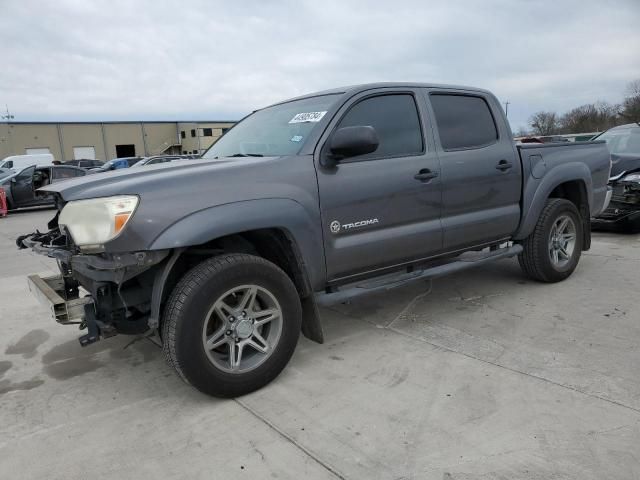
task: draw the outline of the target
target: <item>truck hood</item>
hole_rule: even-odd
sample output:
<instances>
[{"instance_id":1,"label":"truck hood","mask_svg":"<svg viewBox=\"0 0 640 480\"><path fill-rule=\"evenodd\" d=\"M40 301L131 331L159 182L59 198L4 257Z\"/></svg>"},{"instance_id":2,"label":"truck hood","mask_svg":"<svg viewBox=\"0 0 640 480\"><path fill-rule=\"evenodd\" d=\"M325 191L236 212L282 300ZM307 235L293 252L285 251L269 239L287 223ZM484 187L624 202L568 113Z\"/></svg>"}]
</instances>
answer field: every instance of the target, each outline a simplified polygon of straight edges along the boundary
<instances>
[{"instance_id":1,"label":"truck hood","mask_svg":"<svg viewBox=\"0 0 640 480\"><path fill-rule=\"evenodd\" d=\"M640 169L640 154L611 154L612 165L610 177L614 177L624 172L631 172Z\"/></svg>"},{"instance_id":2,"label":"truck hood","mask_svg":"<svg viewBox=\"0 0 640 480\"><path fill-rule=\"evenodd\" d=\"M208 177L213 183L222 173L228 181L229 175L237 171L237 179L241 182L242 171L254 168L279 157L241 157L212 160L206 159L184 160L135 168L129 168L101 173L92 174L59 182L40 188L38 191L56 193L65 201L103 197L122 194L141 194L152 189L155 184L160 188L165 189L170 185L189 185L189 179Z\"/></svg>"}]
</instances>

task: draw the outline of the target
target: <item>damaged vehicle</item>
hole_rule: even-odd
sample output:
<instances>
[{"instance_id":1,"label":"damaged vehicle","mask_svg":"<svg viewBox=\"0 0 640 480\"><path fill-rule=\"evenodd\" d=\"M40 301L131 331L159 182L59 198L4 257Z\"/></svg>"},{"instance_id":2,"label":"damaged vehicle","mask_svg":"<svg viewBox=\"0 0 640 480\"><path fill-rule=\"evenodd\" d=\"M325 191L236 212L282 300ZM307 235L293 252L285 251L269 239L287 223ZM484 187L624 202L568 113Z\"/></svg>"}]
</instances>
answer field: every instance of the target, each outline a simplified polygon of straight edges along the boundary
<instances>
[{"instance_id":1,"label":"damaged vehicle","mask_svg":"<svg viewBox=\"0 0 640 480\"><path fill-rule=\"evenodd\" d=\"M86 171L80 168L69 166L59 166L55 165L41 166L32 165L10 175L3 176L0 173L0 187L4 189L6 196L7 205L9 210L26 207L43 206L54 206L54 198L39 188L50 184L85 175Z\"/></svg>"},{"instance_id":2,"label":"damaged vehicle","mask_svg":"<svg viewBox=\"0 0 640 480\"><path fill-rule=\"evenodd\" d=\"M582 251L590 249L590 219L607 207L610 158L605 142L516 145L499 100L488 91L474 88L410 83L381 83L339 88L281 102L254 112L232 128L198 159L92 175L41 189L54 195L59 211L45 232L30 233L17 238L17 245L57 259L61 274L51 277L29 276L30 289L48 306L58 324L79 324L87 332L79 338L83 346L117 334L158 334L167 361L187 383L210 395L229 397L245 394L268 384L284 369L295 349L300 333L318 343L324 342L317 301L336 301L358 293L379 291L516 256L525 275L540 282L558 282L568 278L577 267Z\"/></svg>"},{"instance_id":3,"label":"damaged vehicle","mask_svg":"<svg viewBox=\"0 0 640 480\"><path fill-rule=\"evenodd\" d=\"M596 140L605 140L611 153L612 165L610 184L613 193L609 207L596 218L591 221L595 229L621 231L629 233L640 233L640 124L633 123L612 128L596 137Z\"/></svg>"}]
</instances>

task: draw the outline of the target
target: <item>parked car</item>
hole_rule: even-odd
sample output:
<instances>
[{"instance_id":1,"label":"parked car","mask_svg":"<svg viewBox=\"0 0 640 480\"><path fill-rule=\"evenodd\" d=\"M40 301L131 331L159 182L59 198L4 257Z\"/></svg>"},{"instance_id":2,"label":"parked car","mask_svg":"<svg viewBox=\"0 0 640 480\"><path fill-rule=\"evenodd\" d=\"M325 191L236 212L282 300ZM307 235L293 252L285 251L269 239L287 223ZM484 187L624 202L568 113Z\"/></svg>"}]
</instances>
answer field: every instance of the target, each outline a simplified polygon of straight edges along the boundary
<instances>
[{"instance_id":1,"label":"parked car","mask_svg":"<svg viewBox=\"0 0 640 480\"><path fill-rule=\"evenodd\" d=\"M7 168L15 171L19 171L27 167L34 165L52 165L54 160L53 154L27 154L25 155L16 155L5 157L0 163L0 168Z\"/></svg>"},{"instance_id":2,"label":"parked car","mask_svg":"<svg viewBox=\"0 0 640 480\"><path fill-rule=\"evenodd\" d=\"M517 255L524 274L540 282L558 282L571 276L583 251L590 248L589 218L606 207L610 161L605 142L516 145L500 102L488 90L409 83L385 83L342 88L299 97L253 112L210 147L199 162L174 162L162 168L132 169L43 188L57 197L61 210L46 233L35 232L17 238L17 245L58 259L61 274L53 278L30 277L32 291L51 308L58 323L83 322L88 331L79 339L82 346L113 335L159 331L167 360L184 380L207 394L229 397L246 394L272 381L288 363L301 333L320 344L323 338L315 295L339 298L363 291L373 292L406 282L429 278ZM90 294L79 296L80 285Z\"/></svg>"},{"instance_id":3,"label":"parked car","mask_svg":"<svg viewBox=\"0 0 640 480\"><path fill-rule=\"evenodd\" d=\"M524 137L520 137L513 139L517 142L522 143L558 143L569 142L570 140L562 136L556 135L551 136L542 136Z\"/></svg>"},{"instance_id":4,"label":"parked car","mask_svg":"<svg viewBox=\"0 0 640 480\"><path fill-rule=\"evenodd\" d=\"M63 162L63 165L68 165L86 169L99 168L103 166L104 162L99 160L91 159L77 159Z\"/></svg>"},{"instance_id":5,"label":"parked car","mask_svg":"<svg viewBox=\"0 0 640 480\"><path fill-rule=\"evenodd\" d=\"M97 168L90 168L89 171L95 173L117 170L130 167L135 164L143 158L141 157L126 157L122 158L118 158L110 160L106 162L101 166Z\"/></svg>"},{"instance_id":6,"label":"parked car","mask_svg":"<svg viewBox=\"0 0 640 480\"><path fill-rule=\"evenodd\" d=\"M197 158L199 156L193 155L160 155L154 156L144 157L133 166L137 168L150 165L155 165L159 164L166 163L178 160L185 160Z\"/></svg>"},{"instance_id":7,"label":"parked car","mask_svg":"<svg viewBox=\"0 0 640 480\"><path fill-rule=\"evenodd\" d=\"M598 229L625 231L631 233L640 232L640 124L634 123L611 128L594 139L606 141L611 154L612 165L610 183L612 190L612 198L608 208L592 221L593 226Z\"/></svg>"},{"instance_id":8,"label":"parked car","mask_svg":"<svg viewBox=\"0 0 640 480\"><path fill-rule=\"evenodd\" d=\"M5 191L7 198L7 205L9 210L25 207L48 205L53 205L55 200L53 196L45 192L37 191L39 188L65 180L86 175L86 170L71 166L36 166L34 165L23 169L9 176L0 179L0 185Z\"/></svg>"},{"instance_id":9,"label":"parked car","mask_svg":"<svg viewBox=\"0 0 640 480\"><path fill-rule=\"evenodd\" d=\"M539 138L542 143L550 143L565 142L569 142L570 140L562 136L558 135L554 135L550 136L540 136Z\"/></svg>"}]
</instances>

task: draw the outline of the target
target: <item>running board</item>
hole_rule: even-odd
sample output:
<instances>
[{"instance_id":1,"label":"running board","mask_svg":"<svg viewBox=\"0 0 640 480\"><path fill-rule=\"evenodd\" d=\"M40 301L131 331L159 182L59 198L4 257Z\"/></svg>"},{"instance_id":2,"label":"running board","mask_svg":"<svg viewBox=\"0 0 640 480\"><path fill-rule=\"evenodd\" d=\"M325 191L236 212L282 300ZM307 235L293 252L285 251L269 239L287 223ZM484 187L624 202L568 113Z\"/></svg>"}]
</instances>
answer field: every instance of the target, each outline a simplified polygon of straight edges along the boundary
<instances>
[{"instance_id":1,"label":"running board","mask_svg":"<svg viewBox=\"0 0 640 480\"><path fill-rule=\"evenodd\" d=\"M511 246L488 251L471 251L463 253L450 262L421 270L386 275L380 278L351 284L331 293L324 293L316 294L316 300L319 305L329 305L341 302L349 298L360 295L389 290L417 281L430 279L446 275L482 265L499 259L515 257L523 251L521 244L515 244Z\"/></svg>"}]
</instances>

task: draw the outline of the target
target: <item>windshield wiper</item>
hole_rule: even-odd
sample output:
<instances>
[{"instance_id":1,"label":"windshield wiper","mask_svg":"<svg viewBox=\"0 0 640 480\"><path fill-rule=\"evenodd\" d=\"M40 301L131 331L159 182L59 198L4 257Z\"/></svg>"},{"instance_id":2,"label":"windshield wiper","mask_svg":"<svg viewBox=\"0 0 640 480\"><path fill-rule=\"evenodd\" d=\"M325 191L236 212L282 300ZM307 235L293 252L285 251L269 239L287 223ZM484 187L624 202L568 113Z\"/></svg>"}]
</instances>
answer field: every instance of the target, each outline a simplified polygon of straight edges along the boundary
<instances>
[{"instance_id":1,"label":"windshield wiper","mask_svg":"<svg viewBox=\"0 0 640 480\"><path fill-rule=\"evenodd\" d=\"M234 153L236 154L221 156L217 156L213 157L214 160L226 158L239 157L264 157L264 155L262 154L254 154Z\"/></svg>"},{"instance_id":2,"label":"windshield wiper","mask_svg":"<svg viewBox=\"0 0 640 480\"><path fill-rule=\"evenodd\" d=\"M250 153L248 154L240 153L236 153L232 155L228 155L227 157L262 157L265 155L261 154Z\"/></svg>"}]
</instances>

